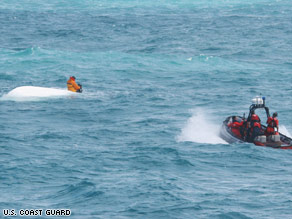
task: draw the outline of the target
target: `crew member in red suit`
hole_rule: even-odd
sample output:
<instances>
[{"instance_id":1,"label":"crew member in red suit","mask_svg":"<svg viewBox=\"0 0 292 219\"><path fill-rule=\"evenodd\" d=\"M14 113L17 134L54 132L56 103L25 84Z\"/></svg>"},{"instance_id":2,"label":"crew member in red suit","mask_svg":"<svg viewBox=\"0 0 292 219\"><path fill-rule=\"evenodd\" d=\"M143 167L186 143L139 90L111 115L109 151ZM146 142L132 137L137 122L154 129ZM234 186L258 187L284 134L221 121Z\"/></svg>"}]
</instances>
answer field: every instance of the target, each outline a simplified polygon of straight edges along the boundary
<instances>
[{"instance_id":1,"label":"crew member in red suit","mask_svg":"<svg viewBox=\"0 0 292 219\"><path fill-rule=\"evenodd\" d=\"M232 122L228 124L228 127L230 127L232 132L237 136L237 137L242 138L241 132L241 128L243 125L243 120L240 122L238 122L236 116L232 116Z\"/></svg>"},{"instance_id":2,"label":"crew member in red suit","mask_svg":"<svg viewBox=\"0 0 292 219\"><path fill-rule=\"evenodd\" d=\"M268 118L267 123L268 125L265 133L267 136L270 135L279 135L278 131L279 129L279 122L277 118L278 115L276 111L274 114L273 112L273 116ZM276 132L275 130L276 127Z\"/></svg>"},{"instance_id":3,"label":"crew member in red suit","mask_svg":"<svg viewBox=\"0 0 292 219\"><path fill-rule=\"evenodd\" d=\"M256 115L254 111L251 112L252 116L251 114L250 128L250 132L251 140L253 141L256 136L257 138L257 136L262 134L261 127L261 123L260 123L261 121L258 115Z\"/></svg>"}]
</instances>

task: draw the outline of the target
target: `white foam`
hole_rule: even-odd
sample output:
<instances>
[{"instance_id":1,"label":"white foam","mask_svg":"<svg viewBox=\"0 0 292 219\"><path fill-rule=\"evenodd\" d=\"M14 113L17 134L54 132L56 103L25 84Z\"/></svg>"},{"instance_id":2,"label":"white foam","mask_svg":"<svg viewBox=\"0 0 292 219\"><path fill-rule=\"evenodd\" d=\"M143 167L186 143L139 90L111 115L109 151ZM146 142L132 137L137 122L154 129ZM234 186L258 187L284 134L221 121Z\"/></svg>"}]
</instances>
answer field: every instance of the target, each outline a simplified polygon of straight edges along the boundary
<instances>
[{"instance_id":1,"label":"white foam","mask_svg":"<svg viewBox=\"0 0 292 219\"><path fill-rule=\"evenodd\" d=\"M12 90L8 93L2 96L1 100L8 100L21 101L34 100L38 100L44 98L64 97L65 96L76 95L76 93L72 92L69 91L65 89L51 88L32 86L22 86L16 88Z\"/></svg>"},{"instance_id":2,"label":"white foam","mask_svg":"<svg viewBox=\"0 0 292 219\"><path fill-rule=\"evenodd\" d=\"M178 141L187 141L201 143L218 144L222 143L223 144L227 143L224 140L219 137L219 135L221 124L216 124L210 119L211 115L206 115L206 113L199 109L194 112L192 116L188 120L185 125L182 129L180 134L177 138Z\"/></svg>"},{"instance_id":3,"label":"white foam","mask_svg":"<svg viewBox=\"0 0 292 219\"><path fill-rule=\"evenodd\" d=\"M280 125L279 128L279 132L287 136L288 137L292 138L292 137L290 133L284 125Z\"/></svg>"}]
</instances>

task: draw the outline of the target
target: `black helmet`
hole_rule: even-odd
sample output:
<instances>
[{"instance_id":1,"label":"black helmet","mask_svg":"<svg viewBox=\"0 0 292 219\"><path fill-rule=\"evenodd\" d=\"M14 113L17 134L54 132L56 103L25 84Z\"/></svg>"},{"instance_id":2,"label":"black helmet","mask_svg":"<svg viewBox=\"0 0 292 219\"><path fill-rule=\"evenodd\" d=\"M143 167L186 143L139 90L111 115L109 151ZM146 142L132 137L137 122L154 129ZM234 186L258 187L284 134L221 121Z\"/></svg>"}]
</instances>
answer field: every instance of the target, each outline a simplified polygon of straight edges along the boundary
<instances>
[{"instance_id":1,"label":"black helmet","mask_svg":"<svg viewBox=\"0 0 292 219\"><path fill-rule=\"evenodd\" d=\"M273 115L273 117L277 117L278 116L277 112L274 112Z\"/></svg>"}]
</instances>

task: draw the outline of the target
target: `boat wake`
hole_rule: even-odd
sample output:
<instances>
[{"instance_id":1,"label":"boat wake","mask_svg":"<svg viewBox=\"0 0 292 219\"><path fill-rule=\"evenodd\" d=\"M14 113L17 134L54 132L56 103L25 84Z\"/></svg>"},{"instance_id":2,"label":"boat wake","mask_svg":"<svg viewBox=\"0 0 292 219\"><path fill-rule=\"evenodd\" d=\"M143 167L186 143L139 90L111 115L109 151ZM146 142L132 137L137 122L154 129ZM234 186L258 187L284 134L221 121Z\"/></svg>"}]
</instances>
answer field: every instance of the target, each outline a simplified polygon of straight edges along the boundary
<instances>
[{"instance_id":1,"label":"boat wake","mask_svg":"<svg viewBox=\"0 0 292 219\"><path fill-rule=\"evenodd\" d=\"M77 95L76 93L72 92L69 91L65 89L51 88L32 86L22 86L14 89L9 92L1 97L1 100L22 101L36 101L40 100L44 98L56 98L70 96Z\"/></svg>"},{"instance_id":2,"label":"boat wake","mask_svg":"<svg viewBox=\"0 0 292 219\"><path fill-rule=\"evenodd\" d=\"M196 110L193 114L191 118L189 118L187 122L183 128L182 129L180 135L176 138L180 142L187 141L199 143L220 144L226 144L226 142L222 139L219 136L220 129L220 125L217 125L213 123L210 119L206 119L211 117L210 115L206 115L206 113L201 110Z\"/></svg>"},{"instance_id":3,"label":"boat wake","mask_svg":"<svg viewBox=\"0 0 292 219\"><path fill-rule=\"evenodd\" d=\"M284 125L280 125L279 128L279 130L280 132L288 137L292 138L292 136L288 130Z\"/></svg>"}]
</instances>

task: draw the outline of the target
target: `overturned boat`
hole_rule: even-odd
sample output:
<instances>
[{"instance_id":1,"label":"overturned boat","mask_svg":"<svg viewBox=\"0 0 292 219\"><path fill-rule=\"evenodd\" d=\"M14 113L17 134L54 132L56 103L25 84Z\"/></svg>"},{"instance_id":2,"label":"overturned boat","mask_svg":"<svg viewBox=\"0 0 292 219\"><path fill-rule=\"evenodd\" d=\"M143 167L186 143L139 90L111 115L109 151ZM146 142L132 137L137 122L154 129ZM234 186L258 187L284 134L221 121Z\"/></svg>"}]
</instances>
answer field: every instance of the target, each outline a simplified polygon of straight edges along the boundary
<instances>
[{"instance_id":1,"label":"overturned boat","mask_svg":"<svg viewBox=\"0 0 292 219\"><path fill-rule=\"evenodd\" d=\"M22 86L16 88L12 90L8 93L3 95L0 99L0 100L21 101L31 101L40 100L46 98L72 97L78 94L75 92L68 91L67 89L53 88L46 87L28 86Z\"/></svg>"},{"instance_id":2,"label":"overturned boat","mask_svg":"<svg viewBox=\"0 0 292 219\"><path fill-rule=\"evenodd\" d=\"M261 124L261 128L260 132L261 134L252 139L248 138L246 134L249 131L247 127L243 126L240 131L241 135L240 136L234 132L232 128L228 127L228 126L232 121L233 116L229 116L224 120L220 130L220 137L224 140L229 143L241 143L246 142L253 143L258 146L262 146L283 149L292 149L292 138L289 137L279 132L276 134L266 136L265 133L267 126ZM236 122L245 124L251 121L252 112L258 109L264 109L268 118L270 117L269 108L265 104L265 97L256 97L253 102L249 109L249 114L246 120L244 115L243 117L240 116L236 116Z\"/></svg>"}]
</instances>

